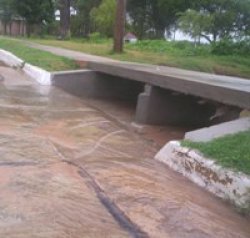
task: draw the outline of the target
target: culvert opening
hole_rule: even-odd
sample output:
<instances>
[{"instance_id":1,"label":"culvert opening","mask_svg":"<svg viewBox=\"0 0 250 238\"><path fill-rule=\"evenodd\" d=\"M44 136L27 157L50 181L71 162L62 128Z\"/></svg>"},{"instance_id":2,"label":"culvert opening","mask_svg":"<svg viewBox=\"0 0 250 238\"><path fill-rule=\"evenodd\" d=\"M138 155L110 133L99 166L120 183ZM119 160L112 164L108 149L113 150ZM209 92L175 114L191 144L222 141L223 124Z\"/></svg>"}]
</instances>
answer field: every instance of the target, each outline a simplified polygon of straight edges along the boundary
<instances>
[{"instance_id":1,"label":"culvert opening","mask_svg":"<svg viewBox=\"0 0 250 238\"><path fill-rule=\"evenodd\" d=\"M87 71L83 72L66 74L58 74L54 76L53 84L58 87L71 94L81 98L86 103L90 106L101 111L114 120L121 124L129 130L134 131L143 135L148 139L156 142L159 147L163 146L167 141L175 139L181 139L190 128L180 126L164 125L153 126L151 125L143 125L135 123L136 112L139 95L145 91L145 83L139 82L123 78L113 77L109 75L97 73L92 71Z\"/></svg>"},{"instance_id":2,"label":"culvert opening","mask_svg":"<svg viewBox=\"0 0 250 238\"><path fill-rule=\"evenodd\" d=\"M171 140L178 139L183 139L186 132L190 131L211 125L210 117L216 115L218 105L212 102L204 101L200 98L178 93L157 87L154 87L148 96L144 83L124 78L111 76L106 74L86 70L80 72L55 75L53 84L67 92L83 99L85 103L101 111L124 126L128 129L135 131L154 141L160 146ZM145 123L137 121L138 107L140 103L148 110L148 114L142 114L142 118L145 119ZM142 95L142 102L140 101Z\"/></svg>"}]
</instances>

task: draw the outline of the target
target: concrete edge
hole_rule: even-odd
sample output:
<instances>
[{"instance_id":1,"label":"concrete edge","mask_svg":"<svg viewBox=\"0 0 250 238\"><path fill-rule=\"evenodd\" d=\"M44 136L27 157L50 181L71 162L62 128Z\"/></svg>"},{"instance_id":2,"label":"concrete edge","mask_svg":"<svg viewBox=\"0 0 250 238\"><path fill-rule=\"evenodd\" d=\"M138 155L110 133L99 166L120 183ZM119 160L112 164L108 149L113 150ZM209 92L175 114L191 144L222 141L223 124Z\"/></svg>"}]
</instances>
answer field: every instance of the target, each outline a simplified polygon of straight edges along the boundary
<instances>
[{"instance_id":1,"label":"concrete edge","mask_svg":"<svg viewBox=\"0 0 250 238\"><path fill-rule=\"evenodd\" d=\"M1 49L0 52L0 61L2 61L7 65L11 67L22 69L24 73L31 77L31 78L35 80L41 85L42 85L46 86L51 85L52 74L49 72L45 70L27 63L13 54L7 51Z\"/></svg>"},{"instance_id":2,"label":"concrete edge","mask_svg":"<svg viewBox=\"0 0 250 238\"><path fill-rule=\"evenodd\" d=\"M25 63L25 62L13 54L9 52L2 49L0 49L0 60L6 64L7 65L11 67L21 68Z\"/></svg>"},{"instance_id":3,"label":"concrete edge","mask_svg":"<svg viewBox=\"0 0 250 238\"><path fill-rule=\"evenodd\" d=\"M40 85L47 86L51 85L52 75L51 73L40 68L36 66L34 66L30 64L25 64L24 68L23 66L23 71L29 76L37 81Z\"/></svg>"},{"instance_id":4,"label":"concrete edge","mask_svg":"<svg viewBox=\"0 0 250 238\"><path fill-rule=\"evenodd\" d=\"M246 118L242 118L235 120L223 123L209 127L200 129L198 130L187 132L185 135L185 139L188 140L195 142L206 142L228 135L246 131L250 130L250 117L244 117Z\"/></svg>"},{"instance_id":5,"label":"concrete edge","mask_svg":"<svg viewBox=\"0 0 250 238\"><path fill-rule=\"evenodd\" d=\"M180 173L201 187L221 198L228 200L233 203L236 207L250 209L250 176L244 174L239 172L236 172L218 165L212 160L204 157L202 154L195 150L183 147L182 147L180 142L176 141L171 141L162 148L155 157L155 159L167 165L172 169Z\"/></svg>"},{"instance_id":6,"label":"concrete edge","mask_svg":"<svg viewBox=\"0 0 250 238\"><path fill-rule=\"evenodd\" d=\"M87 72L95 72L94 70L88 69L81 69L77 70L71 70L61 71L57 71L51 72L52 76L61 75L66 75L75 74L79 74Z\"/></svg>"}]
</instances>

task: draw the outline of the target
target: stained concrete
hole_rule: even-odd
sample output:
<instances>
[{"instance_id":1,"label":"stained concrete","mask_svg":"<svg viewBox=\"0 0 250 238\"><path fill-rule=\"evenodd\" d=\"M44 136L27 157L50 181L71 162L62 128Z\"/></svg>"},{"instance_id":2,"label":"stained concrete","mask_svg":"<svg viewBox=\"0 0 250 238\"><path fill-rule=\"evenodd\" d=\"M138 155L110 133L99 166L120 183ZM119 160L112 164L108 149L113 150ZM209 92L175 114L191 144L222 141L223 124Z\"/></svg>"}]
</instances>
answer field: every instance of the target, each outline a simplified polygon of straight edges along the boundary
<instances>
[{"instance_id":1,"label":"stained concrete","mask_svg":"<svg viewBox=\"0 0 250 238\"><path fill-rule=\"evenodd\" d=\"M150 141L127 130L105 113L92 107L88 103L57 88L38 85L21 73L0 66L0 71L6 80L0 82L0 237L17 238L45 238L120 237L137 237L206 238L210 237L231 238L248 238L250 233L249 219L241 216L229 205L209 194L153 159L157 150Z\"/></svg>"},{"instance_id":2,"label":"stained concrete","mask_svg":"<svg viewBox=\"0 0 250 238\"><path fill-rule=\"evenodd\" d=\"M172 141L168 143L159 151L155 157L155 159L162 162L167 165L172 169L180 173L195 183L209 191L217 196L229 201L230 202L240 209L245 209L246 214L247 213L250 215L249 205L250 207L250 176L223 167L219 165L213 160L205 157L197 151L187 148L181 146L180 142L176 141Z\"/></svg>"}]
</instances>

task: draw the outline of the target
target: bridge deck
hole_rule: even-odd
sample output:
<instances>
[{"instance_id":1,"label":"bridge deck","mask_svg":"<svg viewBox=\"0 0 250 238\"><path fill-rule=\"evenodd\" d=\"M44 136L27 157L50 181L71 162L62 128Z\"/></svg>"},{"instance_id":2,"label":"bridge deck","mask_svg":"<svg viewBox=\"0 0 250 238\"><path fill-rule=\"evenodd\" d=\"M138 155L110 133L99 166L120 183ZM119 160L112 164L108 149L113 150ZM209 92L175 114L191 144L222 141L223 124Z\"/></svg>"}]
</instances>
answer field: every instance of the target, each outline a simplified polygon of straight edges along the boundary
<instances>
[{"instance_id":1,"label":"bridge deck","mask_svg":"<svg viewBox=\"0 0 250 238\"><path fill-rule=\"evenodd\" d=\"M223 76L191 71L174 68L170 67L139 64L118 62L89 62L88 65L90 69L106 74L138 81L155 86L176 91L182 93L196 96L226 104L237 106L243 108L250 109L250 80L247 80L235 77Z\"/></svg>"}]
</instances>

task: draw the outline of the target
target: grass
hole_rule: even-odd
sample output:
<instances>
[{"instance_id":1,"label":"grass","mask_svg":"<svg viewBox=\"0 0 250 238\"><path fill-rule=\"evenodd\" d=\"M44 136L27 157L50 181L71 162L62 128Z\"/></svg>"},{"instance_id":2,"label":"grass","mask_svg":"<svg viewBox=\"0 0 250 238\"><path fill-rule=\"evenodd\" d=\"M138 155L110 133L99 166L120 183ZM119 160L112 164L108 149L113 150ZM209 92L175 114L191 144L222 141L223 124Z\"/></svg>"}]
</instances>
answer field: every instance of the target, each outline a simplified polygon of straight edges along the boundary
<instances>
[{"instance_id":1,"label":"grass","mask_svg":"<svg viewBox=\"0 0 250 238\"><path fill-rule=\"evenodd\" d=\"M62 41L56 40L50 37L49 39L30 39L34 42L46 45L49 45L96 55L108 57L114 59L125 61L130 61L142 63L146 63L176 67L185 69L232 76L237 76L245 78L250 78L250 56L241 56L237 55L223 56L214 55L211 53L211 49L209 45L204 45L196 47L190 43L186 42L168 42L160 40L142 41L135 44L126 44L124 54L116 54L112 53L112 40L93 41L93 42L83 39L74 39L66 41Z\"/></svg>"},{"instance_id":2,"label":"grass","mask_svg":"<svg viewBox=\"0 0 250 238\"><path fill-rule=\"evenodd\" d=\"M64 57L57 56L48 52L47 52L40 50L31 48L27 46L25 46L21 43L16 41L12 41L7 39L0 39L0 48L1 48L10 52L14 54L24 60L24 61L36 66L40 67L48 71L57 71L64 70L75 69L79 68L75 61L72 60Z\"/></svg>"},{"instance_id":3,"label":"grass","mask_svg":"<svg viewBox=\"0 0 250 238\"><path fill-rule=\"evenodd\" d=\"M250 131L242 132L234 135L230 135L222 138L219 138L207 143L196 143L188 141L183 141L181 145L191 148L196 149L203 153L207 157L214 159L217 163L223 166L234 170L243 172L244 173L250 175Z\"/></svg>"}]
</instances>

